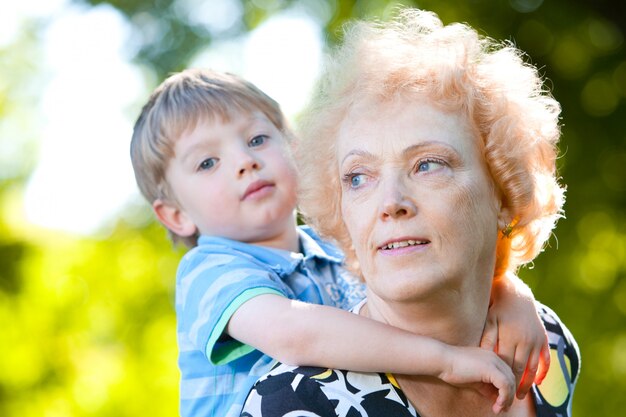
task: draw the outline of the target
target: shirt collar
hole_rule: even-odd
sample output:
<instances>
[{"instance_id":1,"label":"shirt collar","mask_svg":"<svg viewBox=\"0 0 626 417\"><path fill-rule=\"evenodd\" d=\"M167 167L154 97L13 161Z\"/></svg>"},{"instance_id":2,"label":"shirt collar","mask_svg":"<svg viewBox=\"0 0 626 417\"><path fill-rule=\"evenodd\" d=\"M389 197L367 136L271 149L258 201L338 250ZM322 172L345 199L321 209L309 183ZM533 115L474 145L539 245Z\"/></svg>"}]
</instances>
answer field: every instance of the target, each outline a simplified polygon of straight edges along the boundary
<instances>
[{"instance_id":1,"label":"shirt collar","mask_svg":"<svg viewBox=\"0 0 626 417\"><path fill-rule=\"evenodd\" d=\"M298 227L298 233L301 253L250 244L225 238L205 235L200 236L198 242L199 246L209 245L209 250L222 250L230 252L238 252L252 257L268 266L280 275L286 275L290 274L303 262L313 258L315 262L340 264L343 260L341 253L331 244L324 242L314 233L309 226Z\"/></svg>"}]
</instances>

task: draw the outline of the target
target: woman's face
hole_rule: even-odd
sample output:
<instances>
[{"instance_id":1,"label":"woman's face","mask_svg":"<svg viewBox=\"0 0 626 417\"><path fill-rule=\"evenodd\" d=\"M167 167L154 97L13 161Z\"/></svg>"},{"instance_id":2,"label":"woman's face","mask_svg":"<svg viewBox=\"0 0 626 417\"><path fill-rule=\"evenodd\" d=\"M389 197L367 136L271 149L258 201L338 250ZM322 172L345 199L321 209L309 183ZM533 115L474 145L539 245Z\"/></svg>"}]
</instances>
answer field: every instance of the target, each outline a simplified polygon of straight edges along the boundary
<instances>
[{"instance_id":1,"label":"woman's face","mask_svg":"<svg viewBox=\"0 0 626 417\"><path fill-rule=\"evenodd\" d=\"M352 241L363 274L371 293L388 300L406 301L429 296L441 290L453 291L464 296L470 291L484 293L490 284L493 273L499 204L494 193L492 183L477 147L474 135L465 117L461 113L447 112L431 105L425 97L415 96L386 103L362 103L354 107L340 127L337 155L342 185L342 215ZM486 284L477 286L477 279Z\"/></svg>"}]
</instances>

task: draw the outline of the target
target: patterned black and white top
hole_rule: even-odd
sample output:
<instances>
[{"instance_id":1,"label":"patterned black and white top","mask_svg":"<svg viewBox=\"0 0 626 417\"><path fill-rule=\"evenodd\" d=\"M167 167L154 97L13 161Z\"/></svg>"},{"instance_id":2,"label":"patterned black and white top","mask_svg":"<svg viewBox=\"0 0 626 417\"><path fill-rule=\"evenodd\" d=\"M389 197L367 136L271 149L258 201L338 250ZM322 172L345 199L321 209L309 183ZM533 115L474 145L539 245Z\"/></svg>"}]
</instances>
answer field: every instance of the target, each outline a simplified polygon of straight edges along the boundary
<instances>
[{"instance_id":1,"label":"patterned black and white top","mask_svg":"<svg viewBox=\"0 0 626 417\"><path fill-rule=\"evenodd\" d=\"M420 417L391 374L367 373L311 367L297 367L279 364L257 382L249 394L241 415L243 417L378 417L386 416L403 417ZM553 311L546 307L538 304L538 310L548 333L551 357L551 365L546 377L540 386L533 385L531 392L536 407L537 417L571 417L572 394L580 371L580 356L577 344L568 330Z\"/></svg>"}]
</instances>

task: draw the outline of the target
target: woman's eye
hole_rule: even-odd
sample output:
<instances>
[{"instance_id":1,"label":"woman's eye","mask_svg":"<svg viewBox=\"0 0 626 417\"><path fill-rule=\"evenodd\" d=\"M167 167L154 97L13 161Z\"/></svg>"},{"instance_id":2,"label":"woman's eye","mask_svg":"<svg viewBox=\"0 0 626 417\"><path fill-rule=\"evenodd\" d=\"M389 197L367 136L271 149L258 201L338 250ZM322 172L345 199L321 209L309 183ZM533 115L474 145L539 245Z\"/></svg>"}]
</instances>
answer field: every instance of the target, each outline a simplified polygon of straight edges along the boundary
<instances>
[{"instance_id":1,"label":"woman's eye","mask_svg":"<svg viewBox=\"0 0 626 417\"><path fill-rule=\"evenodd\" d=\"M258 135L254 137L249 141L249 146L252 147L257 147L265 143L265 141L269 138L265 135Z\"/></svg>"},{"instance_id":2,"label":"woman's eye","mask_svg":"<svg viewBox=\"0 0 626 417\"><path fill-rule=\"evenodd\" d=\"M341 181L344 187L355 190L361 188L369 182L373 180L369 173L365 173L356 171L348 172L341 177Z\"/></svg>"},{"instance_id":3,"label":"woman's eye","mask_svg":"<svg viewBox=\"0 0 626 417\"><path fill-rule=\"evenodd\" d=\"M366 176L363 174L354 174L350 176L350 187L353 188L357 188L364 184L366 181Z\"/></svg>"},{"instance_id":4,"label":"woman's eye","mask_svg":"<svg viewBox=\"0 0 626 417\"><path fill-rule=\"evenodd\" d=\"M420 161L417 166L416 172L431 172L443 168L444 165L443 162L435 160L423 160L425 161Z\"/></svg>"},{"instance_id":5,"label":"woman's eye","mask_svg":"<svg viewBox=\"0 0 626 417\"><path fill-rule=\"evenodd\" d=\"M213 168L217 162L218 161L217 158L207 158L201 162L198 168L200 170L207 170Z\"/></svg>"}]
</instances>

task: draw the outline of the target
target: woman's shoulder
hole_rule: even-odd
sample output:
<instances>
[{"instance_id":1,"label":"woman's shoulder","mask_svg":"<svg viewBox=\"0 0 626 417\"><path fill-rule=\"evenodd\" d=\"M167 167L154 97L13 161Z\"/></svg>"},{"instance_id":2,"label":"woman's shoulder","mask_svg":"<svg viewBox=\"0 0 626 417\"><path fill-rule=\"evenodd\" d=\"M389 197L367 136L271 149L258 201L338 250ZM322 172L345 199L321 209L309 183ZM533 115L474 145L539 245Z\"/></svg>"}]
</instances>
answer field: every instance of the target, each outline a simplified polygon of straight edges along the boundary
<instances>
[{"instance_id":1,"label":"woman's shoulder","mask_svg":"<svg viewBox=\"0 0 626 417\"><path fill-rule=\"evenodd\" d=\"M570 331L555 312L545 305L537 303L537 310L543 322L547 332L550 350L550 368L541 385L533 387L538 416L545 416L558 415L567 416L571 415L571 401L580 370L580 354L578 346Z\"/></svg>"},{"instance_id":2,"label":"woman's shoulder","mask_svg":"<svg viewBox=\"0 0 626 417\"><path fill-rule=\"evenodd\" d=\"M540 317L543 322L546 329L551 350L562 351L564 355L568 357L571 362L571 379L575 382L579 374L580 362L580 353L578 345L573 335L557 314L549 307L537 302L537 310Z\"/></svg>"},{"instance_id":3,"label":"woman's shoulder","mask_svg":"<svg viewBox=\"0 0 626 417\"><path fill-rule=\"evenodd\" d=\"M255 384L246 401L241 415L247 417L276 417L290 414L302 416L310 415L321 416L368 416L391 415L401 417L416 417L417 414L391 376L385 374L356 372L315 367L301 367L279 364Z\"/></svg>"}]
</instances>

